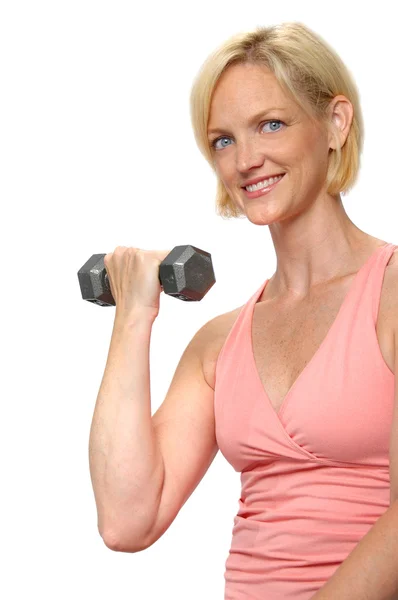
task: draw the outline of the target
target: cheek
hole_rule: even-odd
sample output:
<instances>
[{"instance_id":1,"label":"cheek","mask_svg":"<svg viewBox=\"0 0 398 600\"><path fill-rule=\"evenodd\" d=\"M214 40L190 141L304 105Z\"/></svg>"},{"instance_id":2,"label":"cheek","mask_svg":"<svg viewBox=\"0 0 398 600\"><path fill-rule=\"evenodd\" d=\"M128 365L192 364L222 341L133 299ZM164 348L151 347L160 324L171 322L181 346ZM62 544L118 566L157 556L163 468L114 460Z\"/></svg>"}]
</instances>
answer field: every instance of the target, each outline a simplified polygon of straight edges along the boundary
<instances>
[{"instance_id":1,"label":"cheek","mask_svg":"<svg viewBox=\"0 0 398 600\"><path fill-rule=\"evenodd\" d=\"M329 154L323 142L320 143L319 138L310 137L308 136L304 141L295 147L290 147L286 159L286 165L290 165L292 174L296 174L299 178L306 179L313 176L317 172L323 173L327 167Z\"/></svg>"},{"instance_id":2,"label":"cheek","mask_svg":"<svg viewBox=\"0 0 398 600\"><path fill-rule=\"evenodd\" d=\"M219 178L223 183L225 187L229 188L234 187L236 180L236 172L231 166L231 165L226 163L223 165L219 163L216 172Z\"/></svg>"}]
</instances>

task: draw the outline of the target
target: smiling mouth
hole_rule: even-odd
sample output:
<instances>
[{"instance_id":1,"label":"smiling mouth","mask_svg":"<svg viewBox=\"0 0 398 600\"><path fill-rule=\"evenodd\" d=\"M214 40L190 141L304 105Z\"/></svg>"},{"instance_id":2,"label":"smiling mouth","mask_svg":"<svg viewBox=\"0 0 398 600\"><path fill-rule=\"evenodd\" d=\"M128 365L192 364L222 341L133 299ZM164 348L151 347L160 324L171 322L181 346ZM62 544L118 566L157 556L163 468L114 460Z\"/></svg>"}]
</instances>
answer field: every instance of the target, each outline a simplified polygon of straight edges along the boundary
<instances>
[{"instance_id":1,"label":"smiling mouth","mask_svg":"<svg viewBox=\"0 0 398 600\"><path fill-rule=\"evenodd\" d=\"M241 188L245 194L247 198L252 199L261 196L265 195L273 190L284 178L285 174L282 174L284 175L275 182L266 186L258 188L258 189L250 192L250 191L246 189L246 187Z\"/></svg>"}]
</instances>

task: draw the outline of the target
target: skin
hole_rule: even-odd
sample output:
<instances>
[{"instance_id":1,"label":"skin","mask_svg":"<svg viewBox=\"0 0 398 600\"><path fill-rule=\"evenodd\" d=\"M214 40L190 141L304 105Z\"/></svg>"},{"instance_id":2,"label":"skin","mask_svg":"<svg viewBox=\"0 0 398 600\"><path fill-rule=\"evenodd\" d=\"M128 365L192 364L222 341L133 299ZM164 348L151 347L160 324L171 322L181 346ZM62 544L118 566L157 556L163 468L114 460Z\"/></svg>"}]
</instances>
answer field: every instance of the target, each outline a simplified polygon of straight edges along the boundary
<instances>
[{"instance_id":1,"label":"skin","mask_svg":"<svg viewBox=\"0 0 398 600\"><path fill-rule=\"evenodd\" d=\"M357 271L377 247L385 242L360 230L346 214L340 195L331 197L326 190L327 162L330 151L336 147L332 134L327 131L324 125L314 124L299 106L284 93L273 73L265 67L251 64L230 65L222 75L213 94L208 129L217 128L220 132L207 134L210 142L222 136L212 151L216 172L226 188L231 199L254 225L269 226L277 258L277 269L266 288L267 298L295 303L305 298L331 281ZM345 96L339 94L330 102L328 117L338 128L341 146L345 144L353 118L353 106ZM282 181L267 195L249 200L241 187L248 180L281 172L286 173ZM284 112L276 109L249 125L253 115L274 106L287 108ZM279 118L283 123L264 123Z\"/></svg>"}]
</instances>

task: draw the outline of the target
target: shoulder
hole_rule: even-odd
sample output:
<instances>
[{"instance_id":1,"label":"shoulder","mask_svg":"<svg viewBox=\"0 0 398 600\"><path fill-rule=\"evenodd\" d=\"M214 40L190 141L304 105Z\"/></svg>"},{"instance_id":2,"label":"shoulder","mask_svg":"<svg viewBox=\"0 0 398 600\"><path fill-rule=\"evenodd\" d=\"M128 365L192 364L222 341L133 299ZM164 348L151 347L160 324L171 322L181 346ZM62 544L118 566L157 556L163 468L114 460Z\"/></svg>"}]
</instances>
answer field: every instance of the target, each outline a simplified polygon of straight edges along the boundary
<instances>
[{"instance_id":1,"label":"shoulder","mask_svg":"<svg viewBox=\"0 0 398 600\"><path fill-rule=\"evenodd\" d=\"M215 385L215 369L219 353L225 341L243 306L242 306L217 316L212 319L203 325L196 335L200 341L200 351L204 376L208 384L214 389Z\"/></svg>"},{"instance_id":2,"label":"shoulder","mask_svg":"<svg viewBox=\"0 0 398 600\"><path fill-rule=\"evenodd\" d=\"M398 248L396 248L392 254L389 261L387 266L390 267L394 267L392 268L398 269Z\"/></svg>"},{"instance_id":3,"label":"shoulder","mask_svg":"<svg viewBox=\"0 0 398 600\"><path fill-rule=\"evenodd\" d=\"M385 315L386 323L391 331L395 334L398 330L398 247L392 254L385 270L382 286L380 305L380 312Z\"/></svg>"},{"instance_id":4,"label":"shoulder","mask_svg":"<svg viewBox=\"0 0 398 600\"><path fill-rule=\"evenodd\" d=\"M385 292L385 295L389 297L391 301L398 300L397 294L396 293L398 289L398 247L392 254L386 267L384 276L383 287L383 292Z\"/></svg>"},{"instance_id":5,"label":"shoulder","mask_svg":"<svg viewBox=\"0 0 398 600\"><path fill-rule=\"evenodd\" d=\"M232 310L217 316L213 318L202 326L198 333L200 335L204 353L205 354L217 353L218 346L222 346L230 330L237 318L243 306L241 306Z\"/></svg>"}]
</instances>

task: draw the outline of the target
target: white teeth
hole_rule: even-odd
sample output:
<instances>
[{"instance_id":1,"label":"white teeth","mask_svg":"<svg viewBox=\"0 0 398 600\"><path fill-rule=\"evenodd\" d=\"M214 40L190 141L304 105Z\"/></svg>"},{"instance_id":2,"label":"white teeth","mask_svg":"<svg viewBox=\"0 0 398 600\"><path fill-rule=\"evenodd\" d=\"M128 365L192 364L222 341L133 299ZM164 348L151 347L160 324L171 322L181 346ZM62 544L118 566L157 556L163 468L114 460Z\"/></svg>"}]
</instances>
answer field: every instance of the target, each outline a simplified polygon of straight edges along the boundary
<instances>
[{"instance_id":1,"label":"white teeth","mask_svg":"<svg viewBox=\"0 0 398 600\"><path fill-rule=\"evenodd\" d=\"M251 192L260 189L267 187L280 180L283 176L282 174L281 176L270 178L262 181L254 185L250 185L245 188L247 190Z\"/></svg>"}]
</instances>

